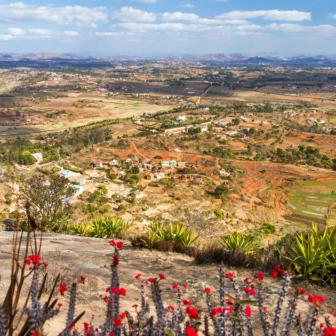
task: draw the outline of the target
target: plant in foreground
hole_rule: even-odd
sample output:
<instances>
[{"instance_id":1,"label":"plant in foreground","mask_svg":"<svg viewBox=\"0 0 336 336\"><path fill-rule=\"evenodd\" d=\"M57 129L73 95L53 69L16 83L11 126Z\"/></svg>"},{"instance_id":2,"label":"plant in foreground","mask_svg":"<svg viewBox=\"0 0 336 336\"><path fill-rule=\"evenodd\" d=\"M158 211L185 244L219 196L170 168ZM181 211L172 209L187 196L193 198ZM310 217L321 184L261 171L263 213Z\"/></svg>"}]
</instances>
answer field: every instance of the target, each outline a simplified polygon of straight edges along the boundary
<instances>
[{"instance_id":1,"label":"plant in foreground","mask_svg":"<svg viewBox=\"0 0 336 336\"><path fill-rule=\"evenodd\" d=\"M85 312L75 317L77 285L75 282L70 286L64 283L60 286L60 292L63 296L69 289L70 295L68 311L64 329L59 336L76 336L80 335L105 336L196 336L203 332L205 336L248 336L257 335L274 336L278 335L285 336L295 334L303 336L336 336L336 329L331 324L329 316L324 318L324 323L317 324L319 311L325 300L322 296L308 295L309 310L304 317L302 312L297 313L297 305L299 297L304 296L307 291L295 287L290 289L292 278L291 273L284 271L278 265L271 273L273 278L279 276L283 278L274 311L270 312L265 304L264 287L264 273L258 272L251 280L247 278L240 282L235 278L235 274L226 271L222 264L219 268L219 301L214 304L213 293L209 287L204 289L207 307L204 312L196 308L184 296L183 288L188 286L175 284L172 289L176 292L176 305L165 305L160 286L162 281L167 280L163 273L154 278L143 279L141 274L136 275L135 279L140 282L141 292L141 304L133 306L136 313L132 316L129 311L121 311L120 298L128 293L120 285L118 270L120 256L119 252L123 247L123 243L110 240L110 244L114 249L114 253L110 267L111 271L110 285L106 290L106 295L103 299L106 303L105 322L98 328L94 326L93 319L78 325L79 320ZM26 264L32 264L31 306L23 311L29 316L26 323L19 335L45 336L43 329L45 321L58 314L61 304L56 308L57 299L50 303L51 296L44 305L40 305L40 292L38 286L39 273L44 266L39 255L33 255L27 259ZM0 334L6 336L8 324L0 308ZM258 309L262 330L254 328L255 317L251 308L254 304ZM147 288L151 294L154 305L155 314L153 314L146 296ZM228 294L229 287L233 288L233 295ZM81 276L81 281L85 283L85 278ZM56 282L53 291L56 287Z\"/></svg>"}]
</instances>

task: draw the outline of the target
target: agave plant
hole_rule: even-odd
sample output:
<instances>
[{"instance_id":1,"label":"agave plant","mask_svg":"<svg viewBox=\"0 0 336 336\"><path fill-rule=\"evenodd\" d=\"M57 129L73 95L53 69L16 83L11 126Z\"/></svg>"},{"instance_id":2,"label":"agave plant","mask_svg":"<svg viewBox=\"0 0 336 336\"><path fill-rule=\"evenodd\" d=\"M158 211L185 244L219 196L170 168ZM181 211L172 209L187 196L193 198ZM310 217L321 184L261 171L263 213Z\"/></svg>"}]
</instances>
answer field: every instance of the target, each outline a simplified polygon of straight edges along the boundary
<instances>
[{"instance_id":1,"label":"agave plant","mask_svg":"<svg viewBox=\"0 0 336 336\"><path fill-rule=\"evenodd\" d=\"M219 241L225 248L231 250L235 250L243 252L247 254L250 254L255 252L255 247L254 238L243 233L234 232L227 236L222 236Z\"/></svg>"},{"instance_id":2,"label":"agave plant","mask_svg":"<svg viewBox=\"0 0 336 336\"><path fill-rule=\"evenodd\" d=\"M131 230L133 223L126 222L122 219L116 217L106 216L104 217L105 227L106 233L108 237L118 235L122 232L126 232Z\"/></svg>"},{"instance_id":3,"label":"agave plant","mask_svg":"<svg viewBox=\"0 0 336 336\"><path fill-rule=\"evenodd\" d=\"M70 233L76 235L86 236L90 236L92 231L92 228L90 224L80 223L76 223L78 224L74 224L69 230Z\"/></svg>"},{"instance_id":4,"label":"agave plant","mask_svg":"<svg viewBox=\"0 0 336 336\"><path fill-rule=\"evenodd\" d=\"M322 280L326 271L331 269L335 270L336 266L335 261L336 263L336 228L335 226L329 235L327 227L323 235L319 234L317 227L313 223L311 232L308 232L307 237L300 233L296 235L295 243L289 246L292 256L288 258L293 264L298 276L304 280L310 279L311 280Z\"/></svg>"},{"instance_id":5,"label":"agave plant","mask_svg":"<svg viewBox=\"0 0 336 336\"><path fill-rule=\"evenodd\" d=\"M116 217L108 216L101 216L103 217L96 218L89 224L91 228L91 234L93 237L104 238L108 238L112 236L120 235L122 232L126 232L130 230L133 224L134 223L130 223L126 222L122 219Z\"/></svg>"},{"instance_id":6,"label":"agave plant","mask_svg":"<svg viewBox=\"0 0 336 336\"><path fill-rule=\"evenodd\" d=\"M197 240L199 236L194 234L192 228L187 229L181 224L174 224L166 225L161 222L157 221L149 225L149 229L150 235L146 234L153 239L152 234L155 234L157 238L161 240L170 241L176 243L181 243L182 245L189 246Z\"/></svg>"}]
</instances>

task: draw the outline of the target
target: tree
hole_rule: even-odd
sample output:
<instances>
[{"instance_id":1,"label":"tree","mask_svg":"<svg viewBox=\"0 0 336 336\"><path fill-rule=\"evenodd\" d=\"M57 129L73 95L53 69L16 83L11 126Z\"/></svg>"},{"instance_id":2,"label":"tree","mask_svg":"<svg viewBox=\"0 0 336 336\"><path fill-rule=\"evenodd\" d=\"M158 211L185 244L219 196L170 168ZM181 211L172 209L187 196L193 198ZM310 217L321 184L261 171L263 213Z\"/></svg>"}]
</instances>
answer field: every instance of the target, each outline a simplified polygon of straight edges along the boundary
<instances>
[{"instance_id":1,"label":"tree","mask_svg":"<svg viewBox=\"0 0 336 336\"><path fill-rule=\"evenodd\" d=\"M133 166L131 169L131 173L134 174L138 174L140 171L138 167L137 166Z\"/></svg>"},{"instance_id":2,"label":"tree","mask_svg":"<svg viewBox=\"0 0 336 336\"><path fill-rule=\"evenodd\" d=\"M118 177L117 176L116 174L109 174L108 177L109 179L114 180Z\"/></svg>"},{"instance_id":3,"label":"tree","mask_svg":"<svg viewBox=\"0 0 336 336\"><path fill-rule=\"evenodd\" d=\"M71 159L72 156L73 151L74 152L76 148L73 146L69 144L66 144L62 145L62 151L68 155L69 155Z\"/></svg>"},{"instance_id":4,"label":"tree","mask_svg":"<svg viewBox=\"0 0 336 336\"><path fill-rule=\"evenodd\" d=\"M40 230L68 214L70 209L69 199L73 192L68 186L69 180L58 175L52 175L48 177L48 184L46 178L43 174L37 174L30 178L24 186L23 186L19 201L25 205L26 211L30 213L40 225Z\"/></svg>"},{"instance_id":5,"label":"tree","mask_svg":"<svg viewBox=\"0 0 336 336\"><path fill-rule=\"evenodd\" d=\"M23 160L24 160L24 164L27 165L31 165L35 163L36 162L36 158L35 160L34 156L30 155L26 155Z\"/></svg>"},{"instance_id":6,"label":"tree","mask_svg":"<svg viewBox=\"0 0 336 336\"><path fill-rule=\"evenodd\" d=\"M230 193L230 188L223 184L218 186L217 186L215 190L215 194L219 196L226 195Z\"/></svg>"}]
</instances>

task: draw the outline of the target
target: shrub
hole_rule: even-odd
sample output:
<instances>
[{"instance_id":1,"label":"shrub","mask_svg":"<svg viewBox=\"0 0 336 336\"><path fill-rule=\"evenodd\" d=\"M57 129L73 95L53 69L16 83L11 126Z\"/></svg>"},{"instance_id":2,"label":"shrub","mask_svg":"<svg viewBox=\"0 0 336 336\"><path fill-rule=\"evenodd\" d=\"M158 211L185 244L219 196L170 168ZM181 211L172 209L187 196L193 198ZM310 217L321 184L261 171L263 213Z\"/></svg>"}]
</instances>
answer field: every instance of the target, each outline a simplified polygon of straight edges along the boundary
<instances>
[{"instance_id":1,"label":"shrub","mask_svg":"<svg viewBox=\"0 0 336 336\"><path fill-rule=\"evenodd\" d=\"M113 236L120 237L132 229L133 223L125 222L123 219L106 215L95 219L88 224L91 228L91 236L99 238L108 238Z\"/></svg>"},{"instance_id":2,"label":"shrub","mask_svg":"<svg viewBox=\"0 0 336 336\"><path fill-rule=\"evenodd\" d=\"M248 254L255 252L255 247L254 238L243 233L234 232L227 236L223 237L221 237L219 241L226 249L231 250L236 250Z\"/></svg>"},{"instance_id":3,"label":"shrub","mask_svg":"<svg viewBox=\"0 0 336 336\"><path fill-rule=\"evenodd\" d=\"M276 228L275 225L274 225L270 223L264 223L262 229L266 234L274 233L276 232Z\"/></svg>"}]
</instances>

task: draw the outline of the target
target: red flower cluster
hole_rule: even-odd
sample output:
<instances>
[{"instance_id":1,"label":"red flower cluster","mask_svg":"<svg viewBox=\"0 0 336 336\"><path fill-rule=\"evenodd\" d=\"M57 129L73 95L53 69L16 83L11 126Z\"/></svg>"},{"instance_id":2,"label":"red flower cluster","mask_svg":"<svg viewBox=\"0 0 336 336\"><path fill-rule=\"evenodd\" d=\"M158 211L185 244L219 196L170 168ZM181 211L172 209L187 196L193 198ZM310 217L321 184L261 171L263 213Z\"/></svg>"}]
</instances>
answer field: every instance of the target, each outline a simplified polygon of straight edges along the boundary
<instances>
[{"instance_id":1,"label":"red flower cluster","mask_svg":"<svg viewBox=\"0 0 336 336\"><path fill-rule=\"evenodd\" d=\"M264 280L264 276L262 272L259 272L255 274L254 278L259 280L260 281Z\"/></svg>"},{"instance_id":2,"label":"red flower cluster","mask_svg":"<svg viewBox=\"0 0 336 336\"><path fill-rule=\"evenodd\" d=\"M205 288L205 292L207 292L207 294L211 294L211 289L209 288Z\"/></svg>"},{"instance_id":3,"label":"red flower cluster","mask_svg":"<svg viewBox=\"0 0 336 336\"><path fill-rule=\"evenodd\" d=\"M110 287L108 287L107 289L106 287L106 292L110 292L110 290L112 294L116 294L118 293L122 296L126 296L126 292L124 288L113 288L112 291Z\"/></svg>"},{"instance_id":4,"label":"red flower cluster","mask_svg":"<svg viewBox=\"0 0 336 336\"><path fill-rule=\"evenodd\" d=\"M163 274L159 274L159 276L161 280L165 280L166 278Z\"/></svg>"},{"instance_id":5,"label":"red flower cluster","mask_svg":"<svg viewBox=\"0 0 336 336\"><path fill-rule=\"evenodd\" d=\"M167 309L173 311L176 309L172 306L168 306Z\"/></svg>"},{"instance_id":6,"label":"red flower cluster","mask_svg":"<svg viewBox=\"0 0 336 336\"><path fill-rule=\"evenodd\" d=\"M35 332L30 333L33 335L31 336L37 336L38 334L39 333L35 331Z\"/></svg>"},{"instance_id":7,"label":"red flower cluster","mask_svg":"<svg viewBox=\"0 0 336 336\"><path fill-rule=\"evenodd\" d=\"M189 301L185 299L184 301L183 299L183 303L186 305L190 305L189 306L191 305L190 301Z\"/></svg>"},{"instance_id":8,"label":"red flower cluster","mask_svg":"<svg viewBox=\"0 0 336 336\"><path fill-rule=\"evenodd\" d=\"M174 289L178 289L178 284L174 284L172 288Z\"/></svg>"},{"instance_id":9,"label":"red flower cluster","mask_svg":"<svg viewBox=\"0 0 336 336\"><path fill-rule=\"evenodd\" d=\"M229 307L221 308L220 307L212 309L211 313L211 317L215 317L213 316L218 315L223 311L224 313L225 311L229 314L232 314L232 309Z\"/></svg>"},{"instance_id":10,"label":"red flower cluster","mask_svg":"<svg viewBox=\"0 0 336 336\"><path fill-rule=\"evenodd\" d=\"M114 321L114 325L115 327L119 326L123 325L122 324L121 320L115 318Z\"/></svg>"},{"instance_id":11,"label":"red flower cluster","mask_svg":"<svg viewBox=\"0 0 336 336\"><path fill-rule=\"evenodd\" d=\"M141 276L141 274L139 274L135 276L135 279L139 279Z\"/></svg>"},{"instance_id":12,"label":"red flower cluster","mask_svg":"<svg viewBox=\"0 0 336 336\"><path fill-rule=\"evenodd\" d=\"M40 260L41 260L41 257L38 255L31 255L33 256L29 256L27 260L25 262L26 265L30 265L31 261L34 265L38 265Z\"/></svg>"},{"instance_id":13,"label":"red flower cluster","mask_svg":"<svg viewBox=\"0 0 336 336\"><path fill-rule=\"evenodd\" d=\"M154 278L150 278L149 277L148 282L153 283L155 279Z\"/></svg>"},{"instance_id":14,"label":"red flower cluster","mask_svg":"<svg viewBox=\"0 0 336 336\"><path fill-rule=\"evenodd\" d=\"M298 294L302 296L306 294L306 290L304 289L298 289Z\"/></svg>"},{"instance_id":15,"label":"red flower cluster","mask_svg":"<svg viewBox=\"0 0 336 336\"><path fill-rule=\"evenodd\" d=\"M123 243L121 242L117 242L116 244L115 240L110 240L109 243L110 245L115 246L116 246L120 249L124 248L123 247Z\"/></svg>"},{"instance_id":16,"label":"red flower cluster","mask_svg":"<svg viewBox=\"0 0 336 336\"><path fill-rule=\"evenodd\" d=\"M327 301L321 296L317 296L309 295L308 297L308 301L317 305L320 305L320 303L325 302Z\"/></svg>"},{"instance_id":17,"label":"red flower cluster","mask_svg":"<svg viewBox=\"0 0 336 336\"><path fill-rule=\"evenodd\" d=\"M66 290L66 283L63 283L60 288L60 290L59 290L61 295L64 296L64 294Z\"/></svg>"},{"instance_id":18,"label":"red flower cluster","mask_svg":"<svg viewBox=\"0 0 336 336\"><path fill-rule=\"evenodd\" d=\"M251 308L248 306L245 307L245 312L248 318L251 318L252 313L251 312Z\"/></svg>"},{"instance_id":19,"label":"red flower cluster","mask_svg":"<svg viewBox=\"0 0 336 336\"><path fill-rule=\"evenodd\" d=\"M75 322L72 322L68 327L68 329L73 329L71 328L75 327Z\"/></svg>"},{"instance_id":20,"label":"red flower cluster","mask_svg":"<svg viewBox=\"0 0 336 336\"><path fill-rule=\"evenodd\" d=\"M234 274L232 273L227 273L225 276L225 278L233 278L234 276Z\"/></svg>"},{"instance_id":21,"label":"red flower cluster","mask_svg":"<svg viewBox=\"0 0 336 336\"><path fill-rule=\"evenodd\" d=\"M80 277L83 284L85 284L85 282L86 278L83 276Z\"/></svg>"},{"instance_id":22,"label":"red flower cluster","mask_svg":"<svg viewBox=\"0 0 336 336\"><path fill-rule=\"evenodd\" d=\"M113 268L117 267L119 263L119 258L117 256L113 256L113 261L111 265L109 265Z\"/></svg>"},{"instance_id":23,"label":"red flower cluster","mask_svg":"<svg viewBox=\"0 0 336 336\"><path fill-rule=\"evenodd\" d=\"M335 336L336 334L335 335L336 331L336 328L334 327L326 327L324 330L324 335L322 336Z\"/></svg>"},{"instance_id":24,"label":"red flower cluster","mask_svg":"<svg viewBox=\"0 0 336 336\"><path fill-rule=\"evenodd\" d=\"M191 327L189 326L187 326L186 329L187 336L198 336L197 332Z\"/></svg>"},{"instance_id":25,"label":"red flower cluster","mask_svg":"<svg viewBox=\"0 0 336 336\"><path fill-rule=\"evenodd\" d=\"M284 276L285 272L285 271L281 269L279 265L277 266L270 272L272 277L275 279L278 275L283 276Z\"/></svg>"},{"instance_id":26,"label":"red flower cluster","mask_svg":"<svg viewBox=\"0 0 336 336\"><path fill-rule=\"evenodd\" d=\"M186 309L186 314L188 314L191 319L198 319L199 317L198 313L199 315L199 313L197 309L195 308L190 308L190 307L189 305Z\"/></svg>"},{"instance_id":27,"label":"red flower cluster","mask_svg":"<svg viewBox=\"0 0 336 336\"><path fill-rule=\"evenodd\" d=\"M62 307L64 305L61 303L56 304L60 307Z\"/></svg>"},{"instance_id":28,"label":"red flower cluster","mask_svg":"<svg viewBox=\"0 0 336 336\"><path fill-rule=\"evenodd\" d=\"M120 320L126 317L128 315L126 314L128 313L124 312L120 314L119 318Z\"/></svg>"},{"instance_id":29,"label":"red flower cluster","mask_svg":"<svg viewBox=\"0 0 336 336\"><path fill-rule=\"evenodd\" d=\"M254 296L255 294L256 296L256 292L254 290L254 286L255 285L251 284L251 289L247 288L243 289L244 292L249 293Z\"/></svg>"}]
</instances>

